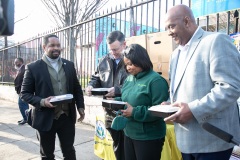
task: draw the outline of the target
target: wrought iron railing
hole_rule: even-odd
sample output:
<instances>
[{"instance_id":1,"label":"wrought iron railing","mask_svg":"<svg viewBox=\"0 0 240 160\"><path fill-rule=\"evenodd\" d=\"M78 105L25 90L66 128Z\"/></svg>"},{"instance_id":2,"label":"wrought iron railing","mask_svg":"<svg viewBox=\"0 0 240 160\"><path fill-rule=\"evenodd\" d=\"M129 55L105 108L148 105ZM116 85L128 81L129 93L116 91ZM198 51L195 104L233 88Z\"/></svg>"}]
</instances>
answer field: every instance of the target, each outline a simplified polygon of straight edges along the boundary
<instances>
[{"instance_id":1,"label":"wrought iron railing","mask_svg":"<svg viewBox=\"0 0 240 160\"><path fill-rule=\"evenodd\" d=\"M87 84L91 75L93 74L99 58L100 58L109 52L105 40L107 35L114 30L120 30L128 37L145 34L156 32L160 32L165 30L164 23L164 16L168 8L176 4L185 4L190 6L190 0L153 0L143 1L135 0L135 2L129 6L119 6L113 9L103 11L86 21L63 28L51 30L47 32L38 35L32 38L8 47L4 47L0 49L0 82L13 82L16 72L14 69L14 59L17 57L22 57L27 64L36 60L42 57L43 51L41 46L43 37L45 35L53 33L59 36L63 48L61 57L69 60L74 61L76 68L79 80L84 88ZM223 32L227 34L234 33L239 30L238 20L235 15L240 11L238 8L237 10L224 12L213 15L208 15L197 19L197 23L205 30L216 32ZM77 38L65 38L69 35L78 29L79 29Z\"/></svg>"}]
</instances>

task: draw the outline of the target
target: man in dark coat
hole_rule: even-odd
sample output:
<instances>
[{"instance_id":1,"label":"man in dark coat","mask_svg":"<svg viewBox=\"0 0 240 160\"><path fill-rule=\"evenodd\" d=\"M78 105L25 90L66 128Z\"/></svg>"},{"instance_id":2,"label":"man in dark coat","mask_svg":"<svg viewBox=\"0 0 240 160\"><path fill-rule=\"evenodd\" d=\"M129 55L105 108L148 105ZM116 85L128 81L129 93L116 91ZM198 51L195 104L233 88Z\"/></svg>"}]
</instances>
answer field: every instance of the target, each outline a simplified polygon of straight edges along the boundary
<instances>
[{"instance_id":1,"label":"man in dark coat","mask_svg":"<svg viewBox=\"0 0 240 160\"><path fill-rule=\"evenodd\" d=\"M37 130L37 136L40 143L40 151L42 159L53 160L54 158L55 142L56 134L57 134L60 142L60 146L63 154L63 159L76 160L76 155L74 145L76 116L77 118L76 109L77 109L80 115L79 121L83 120L85 116L84 109L85 108L84 103L83 93L77 77L73 62L59 57L62 49L61 47L59 38L55 35L51 34L44 37L43 42L44 55L41 59L27 65L21 92L22 96L21 98L33 105L32 116L32 127ZM72 101L68 103L64 103L52 104L52 100L53 96L61 96L62 98L66 97L66 94L73 96Z\"/></svg>"},{"instance_id":2,"label":"man in dark coat","mask_svg":"<svg viewBox=\"0 0 240 160\"><path fill-rule=\"evenodd\" d=\"M15 68L17 70L17 74L15 79L14 80L15 90L18 95L20 95L20 93L22 84L25 71L25 65L22 63L24 63L23 59L19 57L20 58L16 58L14 62ZM20 96L19 96L18 100L18 104L20 112L22 116L22 120L19 120L18 123L20 125L22 125L26 123L27 119L25 112L25 111L30 108L29 107L28 103L24 102L26 101L21 100Z\"/></svg>"}]
</instances>

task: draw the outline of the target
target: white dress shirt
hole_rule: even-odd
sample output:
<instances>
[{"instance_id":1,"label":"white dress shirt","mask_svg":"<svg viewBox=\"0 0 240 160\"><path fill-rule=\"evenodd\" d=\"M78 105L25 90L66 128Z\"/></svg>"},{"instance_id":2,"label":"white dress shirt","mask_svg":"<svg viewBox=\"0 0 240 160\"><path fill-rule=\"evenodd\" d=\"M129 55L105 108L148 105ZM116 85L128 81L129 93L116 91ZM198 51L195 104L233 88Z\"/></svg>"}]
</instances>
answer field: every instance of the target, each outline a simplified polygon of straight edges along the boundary
<instances>
[{"instance_id":1,"label":"white dress shirt","mask_svg":"<svg viewBox=\"0 0 240 160\"><path fill-rule=\"evenodd\" d=\"M58 74L58 63L59 57L55 59L52 59L47 56L46 57L52 66L56 71Z\"/></svg>"},{"instance_id":2,"label":"white dress shirt","mask_svg":"<svg viewBox=\"0 0 240 160\"><path fill-rule=\"evenodd\" d=\"M181 80L181 74L179 73L182 73L183 67L186 62L186 58L189 50L189 46L191 45L192 40L196 33L199 29L199 26L191 38L186 45L182 46L183 45L179 45L178 48L180 50L178 59L176 71L173 85L173 88L175 91L177 84L175 83L179 82L180 78Z\"/></svg>"}]
</instances>

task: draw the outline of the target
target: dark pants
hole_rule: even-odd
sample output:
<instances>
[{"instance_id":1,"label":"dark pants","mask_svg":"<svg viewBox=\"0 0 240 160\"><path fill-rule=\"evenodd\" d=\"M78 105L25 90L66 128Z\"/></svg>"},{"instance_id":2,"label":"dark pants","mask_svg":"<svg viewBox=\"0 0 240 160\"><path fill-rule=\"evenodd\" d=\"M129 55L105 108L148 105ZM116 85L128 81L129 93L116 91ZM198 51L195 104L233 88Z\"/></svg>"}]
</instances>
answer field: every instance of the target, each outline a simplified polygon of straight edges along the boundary
<instances>
[{"instance_id":1,"label":"dark pants","mask_svg":"<svg viewBox=\"0 0 240 160\"><path fill-rule=\"evenodd\" d=\"M58 120L53 120L53 125L50 131L45 132L39 131L37 131L37 136L40 143L40 152L42 159L43 160L54 160L55 141L56 135L57 133L60 142L60 146L62 151L64 160L76 160L75 148L73 147L75 136L75 124L71 121L70 117L66 116L66 114L62 114L59 118Z\"/></svg>"},{"instance_id":2,"label":"dark pants","mask_svg":"<svg viewBox=\"0 0 240 160\"><path fill-rule=\"evenodd\" d=\"M160 139L152 140L134 140L126 136L124 136L124 144L125 160L160 160L163 146L165 139L165 137Z\"/></svg>"},{"instance_id":3,"label":"dark pants","mask_svg":"<svg viewBox=\"0 0 240 160\"><path fill-rule=\"evenodd\" d=\"M123 130L119 131L117 131L111 128L107 128L107 129L109 132L113 140L113 148L116 159L117 160L125 160L124 157L124 134Z\"/></svg>"},{"instance_id":4,"label":"dark pants","mask_svg":"<svg viewBox=\"0 0 240 160\"><path fill-rule=\"evenodd\" d=\"M27 119L25 112L28 108L29 110L29 106L28 103L27 103L22 100L21 99L19 96L18 103L20 112L24 120L26 121Z\"/></svg>"},{"instance_id":5,"label":"dark pants","mask_svg":"<svg viewBox=\"0 0 240 160\"><path fill-rule=\"evenodd\" d=\"M218 152L204 153L198 153L188 154L182 153L183 160L228 160L230 159L233 148L223 151Z\"/></svg>"}]
</instances>

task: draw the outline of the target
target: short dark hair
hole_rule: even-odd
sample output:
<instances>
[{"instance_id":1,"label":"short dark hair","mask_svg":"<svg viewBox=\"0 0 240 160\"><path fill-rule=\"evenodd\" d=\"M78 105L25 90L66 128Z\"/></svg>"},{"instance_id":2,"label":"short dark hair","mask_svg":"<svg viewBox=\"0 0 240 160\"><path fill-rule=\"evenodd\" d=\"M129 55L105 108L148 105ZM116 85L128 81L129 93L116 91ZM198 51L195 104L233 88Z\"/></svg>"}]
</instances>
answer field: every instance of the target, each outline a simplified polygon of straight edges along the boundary
<instances>
[{"instance_id":1,"label":"short dark hair","mask_svg":"<svg viewBox=\"0 0 240 160\"><path fill-rule=\"evenodd\" d=\"M24 63L23 59L19 57L16 58L16 59L21 62Z\"/></svg>"},{"instance_id":2,"label":"short dark hair","mask_svg":"<svg viewBox=\"0 0 240 160\"><path fill-rule=\"evenodd\" d=\"M153 68L153 65L148 54L147 50L140 45L138 44L130 44L128 48L124 50L124 56L132 62L132 64L136 66L141 68L143 71L147 71Z\"/></svg>"},{"instance_id":3,"label":"short dark hair","mask_svg":"<svg viewBox=\"0 0 240 160\"><path fill-rule=\"evenodd\" d=\"M107 37L107 43L110 44L111 44L117 40L122 43L123 42L125 41L125 35L120 31L114 31L110 33Z\"/></svg>"},{"instance_id":4,"label":"short dark hair","mask_svg":"<svg viewBox=\"0 0 240 160\"><path fill-rule=\"evenodd\" d=\"M49 38L53 37L58 38L60 38L56 35L54 34L50 34L43 37L43 44L46 45L49 43Z\"/></svg>"}]
</instances>

